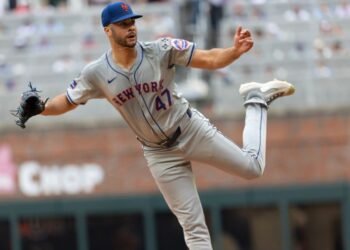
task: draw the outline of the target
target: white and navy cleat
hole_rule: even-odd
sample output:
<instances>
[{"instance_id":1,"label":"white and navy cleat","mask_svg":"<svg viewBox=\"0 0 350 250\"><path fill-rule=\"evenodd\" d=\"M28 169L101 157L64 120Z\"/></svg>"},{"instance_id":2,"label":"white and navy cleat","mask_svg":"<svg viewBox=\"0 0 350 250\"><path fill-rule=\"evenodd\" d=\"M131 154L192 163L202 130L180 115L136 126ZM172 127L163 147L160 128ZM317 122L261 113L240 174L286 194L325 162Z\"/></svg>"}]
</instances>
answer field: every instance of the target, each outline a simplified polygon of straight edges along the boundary
<instances>
[{"instance_id":1,"label":"white and navy cleat","mask_svg":"<svg viewBox=\"0 0 350 250\"><path fill-rule=\"evenodd\" d=\"M259 103L266 106L270 105L270 103L280 97L292 95L295 91L295 87L291 83L274 79L274 80L264 83L251 82L247 83L241 84L239 91L240 95L245 99L245 105L251 103Z\"/></svg>"}]
</instances>

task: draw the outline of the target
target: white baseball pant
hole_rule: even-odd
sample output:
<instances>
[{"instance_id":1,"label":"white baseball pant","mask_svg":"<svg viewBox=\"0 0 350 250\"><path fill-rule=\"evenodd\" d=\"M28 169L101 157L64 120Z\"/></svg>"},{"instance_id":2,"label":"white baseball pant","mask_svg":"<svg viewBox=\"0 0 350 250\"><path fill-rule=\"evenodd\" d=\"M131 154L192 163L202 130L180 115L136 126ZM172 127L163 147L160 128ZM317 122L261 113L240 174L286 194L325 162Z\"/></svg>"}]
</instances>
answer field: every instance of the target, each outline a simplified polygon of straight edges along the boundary
<instances>
[{"instance_id":1,"label":"white baseball pant","mask_svg":"<svg viewBox=\"0 0 350 250\"><path fill-rule=\"evenodd\" d=\"M246 108L245 126L243 133L243 147L242 149L226 137L220 132L197 110L192 108L192 117L183 117L188 121L184 121L181 126L182 132L178 140L179 143L173 147L160 149L144 146L144 154L151 172L162 194L170 209L175 215L183 229L186 244L190 250L212 250L212 246L208 229L206 225L203 210L197 190L191 166L191 160L209 164L231 174L240 176L249 179L261 176L264 172L265 164L267 109L259 104L249 104Z\"/></svg>"}]
</instances>

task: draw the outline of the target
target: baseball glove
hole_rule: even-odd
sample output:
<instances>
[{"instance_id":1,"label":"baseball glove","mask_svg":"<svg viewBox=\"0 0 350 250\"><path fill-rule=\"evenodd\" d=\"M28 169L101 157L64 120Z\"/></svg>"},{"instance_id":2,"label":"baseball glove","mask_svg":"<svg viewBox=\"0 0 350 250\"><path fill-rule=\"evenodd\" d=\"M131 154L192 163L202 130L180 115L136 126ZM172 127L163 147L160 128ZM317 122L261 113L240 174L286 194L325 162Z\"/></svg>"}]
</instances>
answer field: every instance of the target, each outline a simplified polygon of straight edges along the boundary
<instances>
[{"instance_id":1,"label":"baseball glove","mask_svg":"<svg viewBox=\"0 0 350 250\"><path fill-rule=\"evenodd\" d=\"M44 101L43 101L38 93L39 91L29 83L29 86L30 90L23 92L21 96L21 99L19 107L15 110L11 110L11 114L17 117L16 124L22 128L26 128L25 124L30 117L40 114L45 109L45 105L49 98L48 98Z\"/></svg>"}]
</instances>

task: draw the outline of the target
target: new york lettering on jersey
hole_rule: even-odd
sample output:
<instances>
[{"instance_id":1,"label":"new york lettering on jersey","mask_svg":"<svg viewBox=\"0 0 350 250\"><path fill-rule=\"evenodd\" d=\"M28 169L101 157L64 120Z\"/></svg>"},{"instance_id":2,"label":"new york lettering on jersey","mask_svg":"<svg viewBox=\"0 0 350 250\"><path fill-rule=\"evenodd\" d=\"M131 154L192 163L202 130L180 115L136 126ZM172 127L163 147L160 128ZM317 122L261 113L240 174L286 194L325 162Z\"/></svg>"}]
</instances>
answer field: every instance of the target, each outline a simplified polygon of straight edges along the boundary
<instances>
[{"instance_id":1,"label":"new york lettering on jersey","mask_svg":"<svg viewBox=\"0 0 350 250\"><path fill-rule=\"evenodd\" d=\"M132 87L127 88L116 94L113 98L113 102L121 106L128 101L135 98L135 95L144 95L149 93L153 94L163 90L164 88L163 84L163 80L162 78L159 82L155 81L142 83L139 83Z\"/></svg>"}]
</instances>

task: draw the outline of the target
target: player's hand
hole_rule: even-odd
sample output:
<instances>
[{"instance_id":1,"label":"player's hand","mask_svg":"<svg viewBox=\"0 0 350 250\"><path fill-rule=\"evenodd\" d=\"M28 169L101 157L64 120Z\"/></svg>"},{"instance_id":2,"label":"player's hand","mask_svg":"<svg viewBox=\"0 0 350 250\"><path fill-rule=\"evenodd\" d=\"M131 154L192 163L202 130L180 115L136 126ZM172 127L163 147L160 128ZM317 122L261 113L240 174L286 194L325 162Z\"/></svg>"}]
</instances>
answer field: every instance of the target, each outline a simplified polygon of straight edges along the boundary
<instances>
[{"instance_id":1,"label":"player's hand","mask_svg":"<svg viewBox=\"0 0 350 250\"><path fill-rule=\"evenodd\" d=\"M240 55L247 52L248 51L252 48L254 44L250 31L246 29L244 29L240 26L238 27L237 28L234 37L234 46L236 50Z\"/></svg>"}]
</instances>

